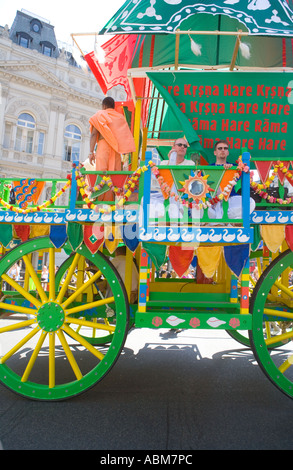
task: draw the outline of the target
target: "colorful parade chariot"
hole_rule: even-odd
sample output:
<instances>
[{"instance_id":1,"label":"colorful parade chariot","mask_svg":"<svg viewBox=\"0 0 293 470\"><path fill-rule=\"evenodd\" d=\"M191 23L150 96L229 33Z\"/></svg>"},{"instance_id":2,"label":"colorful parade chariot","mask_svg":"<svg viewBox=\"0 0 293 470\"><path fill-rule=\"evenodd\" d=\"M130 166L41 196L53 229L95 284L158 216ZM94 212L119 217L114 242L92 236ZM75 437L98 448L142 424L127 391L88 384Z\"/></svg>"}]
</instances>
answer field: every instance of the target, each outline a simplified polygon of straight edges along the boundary
<instances>
[{"instance_id":1,"label":"colorful parade chariot","mask_svg":"<svg viewBox=\"0 0 293 470\"><path fill-rule=\"evenodd\" d=\"M282 392L293 398L293 164L292 113L293 92L292 56L293 14L288 2L257 0L250 1L232 0L199 3L182 0L128 0L100 32L116 35L102 47L107 60L100 64L96 53L83 54L105 93L118 82L124 86L129 98L118 106L128 120L136 142L136 152L124 158L124 172L90 172L80 162L73 162L72 173L64 180L0 180L0 239L2 250L0 265L1 292L0 309L0 382L20 395L36 400L61 400L80 394L104 378L120 356L130 328L224 330L240 343L251 348L262 370ZM166 160L175 140L183 137L190 143L186 153L191 165L160 165L160 160ZM229 168L214 164L214 146L219 139L228 142L230 153ZM110 191L116 196L112 201L100 197ZM48 266L47 278L41 277L44 264ZM116 261L124 259L123 272ZM78 34L72 36L77 44Z\"/></svg>"}]
</instances>

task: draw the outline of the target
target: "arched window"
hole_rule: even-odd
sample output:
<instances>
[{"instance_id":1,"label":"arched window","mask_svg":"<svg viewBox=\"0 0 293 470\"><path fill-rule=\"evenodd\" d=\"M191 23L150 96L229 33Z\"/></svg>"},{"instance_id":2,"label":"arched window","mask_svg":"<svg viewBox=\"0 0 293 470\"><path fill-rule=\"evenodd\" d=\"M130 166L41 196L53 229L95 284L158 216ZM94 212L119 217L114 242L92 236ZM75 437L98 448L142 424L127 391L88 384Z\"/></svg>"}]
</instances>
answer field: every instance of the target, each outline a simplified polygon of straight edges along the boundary
<instances>
[{"instance_id":1,"label":"arched window","mask_svg":"<svg viewBox=\"0 0 293 470\"><path fill-rule=\"evenodd\" d=\"M81 139L82 141L81 130L75 125L71 124L66 127L64 135L64 152L63 159L66 161L75 161L73 160L79 161L81 146Z\"/></svg>"},{"instance_id":2,"label":"arched window","mask_svg":"<svg viewBox=\"0 0 293 470\"><path fill-rule=\"evenodd\" d=\"M19 151L23 151L27 153L33 153L33 149L34 135L36 127L35 118L34 120L33 116L27 113L22 113L19 117L17 122L17 126L15 146L15 150Z\"/></svg>"}]
</instances>

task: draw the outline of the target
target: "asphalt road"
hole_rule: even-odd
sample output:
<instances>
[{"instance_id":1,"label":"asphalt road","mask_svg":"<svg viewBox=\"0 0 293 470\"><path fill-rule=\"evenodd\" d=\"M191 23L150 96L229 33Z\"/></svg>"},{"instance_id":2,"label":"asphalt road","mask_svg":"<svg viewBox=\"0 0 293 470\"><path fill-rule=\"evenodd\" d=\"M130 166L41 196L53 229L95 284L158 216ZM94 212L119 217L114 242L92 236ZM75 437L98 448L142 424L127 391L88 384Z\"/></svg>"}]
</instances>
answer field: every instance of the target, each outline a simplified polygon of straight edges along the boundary
<instances>
[{"instance_id":1,"label":"asphalt road","mask_svg":"<svg viewBox=\"0 0 293 470\"><path fill-rule=\"evenodd\" d=\"M102 382L82 395L68 401L51 403L30 401L20 397L0 385L0 440L4 450L73 450L128 451L132 450L161 451L188 451L205 450L292 449L293 401L276 389L264 375L256 363L251 351L230 338L225 331L183 331L177 334L168 330L155 331L144 329L130 331L123 353L113 369Z\"/></svg>"}]
</instances>

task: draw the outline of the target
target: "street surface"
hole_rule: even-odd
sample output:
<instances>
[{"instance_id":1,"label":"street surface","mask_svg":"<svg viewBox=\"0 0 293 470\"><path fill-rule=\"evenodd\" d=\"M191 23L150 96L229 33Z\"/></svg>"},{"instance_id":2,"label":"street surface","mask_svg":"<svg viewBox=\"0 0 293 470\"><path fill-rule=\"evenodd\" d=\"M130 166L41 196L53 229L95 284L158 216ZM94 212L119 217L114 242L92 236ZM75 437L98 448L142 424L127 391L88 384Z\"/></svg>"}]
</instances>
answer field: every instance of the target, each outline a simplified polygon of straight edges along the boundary
<instances>
[{"instance_id":1,"label":"street surface","mask_svg":"<svg viewBox=\"0 0 293 470\"><path fill-rule=\"evenodd\" d=\"M5 450L29 450L48 449L117 451L139 450L150 451L191 451L210 449L292 449L293 401L277 390L261 371L249 349L244 347L228 336L225 331L181 331L137 329L130 332L123 353L114 367L101 383L78 397L62 402L34 402L20 397L0 385L0 446Z\"/></svg>"}]
</instances>

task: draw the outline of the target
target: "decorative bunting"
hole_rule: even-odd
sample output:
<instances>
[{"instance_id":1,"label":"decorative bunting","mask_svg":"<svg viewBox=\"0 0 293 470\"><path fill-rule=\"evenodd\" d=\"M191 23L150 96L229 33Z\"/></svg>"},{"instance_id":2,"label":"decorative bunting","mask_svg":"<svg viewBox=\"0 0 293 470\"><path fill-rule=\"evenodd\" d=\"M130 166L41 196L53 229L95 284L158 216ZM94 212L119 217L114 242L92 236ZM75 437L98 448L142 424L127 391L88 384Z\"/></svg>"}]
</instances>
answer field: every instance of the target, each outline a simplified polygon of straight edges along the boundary
<instances>
[{"instance_id":1,"label":"decorative bunting","mask_svg":"<svg viewBox=\"0 0 293 470\"><path fill-rule=\"evenodd\" d=\"M262 225L261 228L261 234L264 242L268 248L271 252L276 253L281 246L283 242L285 239L285 226L283 225Z\"/></svg>"},{"instance_id":2,"label":"decorative bunting","mask_svg":"<svg viewBox=\"0 0 293 470\"><path fill-rule=\"evenodd\" d=\"M212 168L211 167L207 170L202 170L203 174L209 176L208 179L208 183L210 187L214 190L214 194L218 194L218 190L221 182L223 179L225 172L225 170L221 171L219 171L219 166L214 166L216 167Z\"/></svg>"},{"instance_id":3,"label":"decorative bunting","mask_svg":"<svg viewBox=\"0 0 293 470\"><path fill-rule=\"evenodd\" d=\"M223 249L223 247L219 246L211 247L199 247L197 250L198 263L200 266L205 276L209 279L213 277L219 265Z\"/></svg>"},{"instance_id":4,"label":"decorative bunting","mask_svg":"<svg viewBox=\"0 0 293 470\"><path fill-rule=\"evenodd\" d=\"M82 243L83 241L83 228L81 224L72 223L68 223L67 230L67 232L68 240L74 252L75 251L76 251Z\"/></svg>"},{"instance_id":5,"label":"decorative bunting","mask_svg":"<svg viewBox=\"0 0 293 470\"><path fill-rule=\"evenodd\" d=\"M159 270L161 266L165 263L166 259L167 251L167 247L166 245L162 245L155 243L148 243L146 242L142 244L142 247L147 253L151 259L155 266L156 270Z\"/></svg>"},{"instance_id":6,"label":"decorative bunting","mask_svg":"<svg viewBox=\"0 0 293 470\"><path fill-rule=\"evenodd\" d=\"M290 165L290 162L282 161L284 162L279 162L283 164L282 168L279 168L278 171L278 176L281 183L283 185L286 174L286 173L287 172L283 171L284 167L285 167L287 171Z\"/></svg>"},{"instance_id":7,"label":"decorative bunting","mask_svg":"<svg viewBox=\"0 0 293 470\"><path fill-rule=\"evenodd\" d=\"M255 165L257 169L258 173L262 183L265 184L269 177L269 175L271 168L273 164L273 161L255 161Z\"/></svg>"},{"instance_id":8,"label":"decorative bunting","mask_svg":"<svg viewBox=\"0 0 293 470\"><path fill-rule=\"evenodd\" d=\"M31 225L30 229L30 233L29 238L32 239L39 237L46 236L48 236L50 232L50 225L46 225Z\"/></svg>"},{"instance_id":9,"label":"decorative bunting","mask_svg":"<svg viewBox=\"0 0 293 470\"><path fill-rule=\"evenodd\" d=\"M2 226L1 224L0 237L0 243L6 248L9 244L13 238L13 226L9 224L3 224Z\"/></svg>"},{"instance_id":10,"label":"decorative bunting","mask_svg":"<svg viewBox=\"0 0 293 470\"><path fill-rule=\"evenodd\" d=\"M225 201L228 201L232 188L232 186L230 191L225 191L225 188L229 185L230 181L232 181L235 174L235 171L233 170L226 170L220 183L220 186L222 193L224 196Z\"/></svg>"},{"instance_id":11,"label":"decorative bunting","mask_svg":"<svg viewBox=\"0 0 293 470\"><path fill-rule=\"evenodd\" d=\"M254 228L254 240L252 244L251 245L251 249L252 251L256 251L258 248L262 240L260 230L260 225L255 225Z\"/></svg>"},{"instance_id":12,"label":"decorative bunting","mask_svg":"<svg viewBox=\"0 0 293 470\"><path fill-rule=\"evenodd\" d=\"M52 225L50 229L50 239L56 248L60 248L63 246L67 239L67 229L66 225Z\"/></svg>"},{"instance_id":13,"label":"decorative bunting","mask_svg":"<svg viewBox=\"0 0 293 470\"><path fill-rule=\"evenodd\" d=\"M195 252L194 248L192 249L186 249L185 247L179 246L170 246L169 249L169 258L173 268L178 276L181 278L189 268L194 258L194 252Z\"/></svg>"},{"instance_id":14,"label":"decorative bunting","mask_svg":"<svg viewBox=\"0 0 293 470\"><path fill-rule=\"evenodd\" d=\"M289 248L293 251L293 226L291 225L287 225L285 229L285 238Z\"/></svg>"},{"instance_id":15,"label":"decorative bunting","mask_svg":"<svg viewBox=\"0 0 293 470\"><path fill-rule=\"evenodd\" d=\"M104 229L105 239L104 237L105 243L105 245L110 254L113 254L121 240L121 235L120 226L118 225L113 225L115 226L109 225L105 225Z\"/></svg>"},{"instance_id":16,"label":"decorative bunting","mask_svg":"<svg viewBox=\"0 0 293 470\"><path fill-rule=\"evenodd\" d=\"M138 224L126 224L125 226L121 226L121 234L123 241L127 247L130 251L135 252L139 244L138 233Z\"/></svg>"},{"instance_id":17,"label":"decorative bunting","mask_svg":"<svg viewBox=\"0 0 293 470\"><path fill-rule=\"evenodd\" d=\"M28 241L30 233L31 229L29 225L14 225L14 231L17 237L21 239L22 242Z\"/></svg>"},{"instance_id":18,"label":"decorative bunting","mask_svg":"<svg viewBox=\"0 0 293 470\"><path fill-rule=\"evenodd\" d=\"M225 260L228 266L233 273L239 278L246 264L247 259L249 258L250 252L249 244L244 244L242 245L228 245L224 247L224 254Z\"/></svg>"},{"instance_id":19,"label":"decorative bunting","mask_svg":"<svg viewBox=\"0 0 293 470\"><path fill-rule=\"evenodd\" d=\"M104 240L104 226L101 226L97 224L93 225L85 225L84 228L84 242L88 249L90 250L92 254L95 254L98 250L102 244Z\"/></svg>"}]
</instances>

